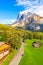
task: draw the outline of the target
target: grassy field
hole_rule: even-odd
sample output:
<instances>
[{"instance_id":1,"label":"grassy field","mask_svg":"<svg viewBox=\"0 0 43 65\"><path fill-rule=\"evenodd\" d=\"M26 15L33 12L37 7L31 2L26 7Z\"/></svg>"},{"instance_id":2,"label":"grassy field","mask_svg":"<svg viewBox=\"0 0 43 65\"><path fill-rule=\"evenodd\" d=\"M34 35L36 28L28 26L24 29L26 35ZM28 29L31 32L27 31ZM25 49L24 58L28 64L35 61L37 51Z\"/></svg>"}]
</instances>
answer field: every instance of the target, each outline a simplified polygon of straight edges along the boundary
<instances>
[{"instance_id":1,"label":"grassy field","mask_svg":"<svg viewBox=\"0 0 43 65\"><path fill-rule=\"evenodd\" d=\"M33 42L37 40L27 40L29 39L25 40L26 45L25 43L24 48L24 56L21 60L19 64L20 65L43 65L43 45L42 43L42 46L39 48L34 48L32 45ZM41 39L40 43L41 41L43 43L43 42Z\"/></svg>"},{"instance_id":2,"label":"grassy field","mask_svg":"<svg viewBox=\"0 0 43 65\"><path fill-rule=\"evenodd\" d=\"M11 53L2 61L1 60L1 64L0 65L9 65L9 64L14 57L17 53L18 51L13 49Z\"/></svg>"}]
</instances>

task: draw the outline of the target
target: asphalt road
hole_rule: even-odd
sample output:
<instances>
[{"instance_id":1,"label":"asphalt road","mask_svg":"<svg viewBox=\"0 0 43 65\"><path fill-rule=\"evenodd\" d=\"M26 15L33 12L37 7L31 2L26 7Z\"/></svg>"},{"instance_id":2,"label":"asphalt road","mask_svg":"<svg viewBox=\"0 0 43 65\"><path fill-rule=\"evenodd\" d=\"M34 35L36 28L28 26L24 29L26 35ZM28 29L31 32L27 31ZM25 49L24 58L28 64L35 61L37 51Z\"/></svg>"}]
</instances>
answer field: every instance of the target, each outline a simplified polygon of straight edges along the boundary
<instances>
[{"instance_id":1,"label":"asphalt road","mask_svg":"<svg viewBox=\"0 0 43 65\"><path fill-rule=\"evenodd\" d=\"M18 65L20 61L23 56L24 52L24 47L23 49L24 45L23 47L23 41L22 44L21 48L20 48L18 53L17 54L13 59L9 65Z\"/></svg>"}]
</instances>

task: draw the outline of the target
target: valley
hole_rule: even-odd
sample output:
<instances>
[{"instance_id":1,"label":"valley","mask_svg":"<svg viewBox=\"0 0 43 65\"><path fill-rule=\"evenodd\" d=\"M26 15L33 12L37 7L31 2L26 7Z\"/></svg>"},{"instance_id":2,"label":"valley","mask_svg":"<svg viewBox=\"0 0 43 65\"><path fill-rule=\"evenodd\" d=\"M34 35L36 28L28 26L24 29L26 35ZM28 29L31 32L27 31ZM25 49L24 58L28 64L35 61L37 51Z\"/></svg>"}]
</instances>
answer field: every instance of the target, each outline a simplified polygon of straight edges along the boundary
<instances>
[{"instance_id":1,"label":"valley","mask_svg":"<svg viewBox=\"0 0 43 65\"><path fill-rule=\"evenodd\" d=\"M43 0L0 0L0 65L43 65Z\"/></svg>"}]
</instances>

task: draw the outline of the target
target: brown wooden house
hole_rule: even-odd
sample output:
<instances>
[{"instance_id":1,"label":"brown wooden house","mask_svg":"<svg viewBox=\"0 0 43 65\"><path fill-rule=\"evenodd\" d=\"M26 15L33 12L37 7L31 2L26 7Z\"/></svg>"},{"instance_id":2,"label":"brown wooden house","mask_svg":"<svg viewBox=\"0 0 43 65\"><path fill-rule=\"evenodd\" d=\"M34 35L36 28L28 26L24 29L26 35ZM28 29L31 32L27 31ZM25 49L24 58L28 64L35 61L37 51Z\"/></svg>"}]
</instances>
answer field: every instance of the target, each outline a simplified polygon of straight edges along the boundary
<instances>
[{"instance_id":1,"label":"brown wooden house","mask_svg":"<svg viewBox=\"0 0 43 65\"><path fill-rule=\"evenodd\" d=\"M33 45L35 48L38 48L40 44L39 42L34 42Z\"/></svg>"},{"instance_id":2,"label":"brown wooden house","mask_svg":"<svg viewBox=\"0 0 43 65\"><path fill-rule=\"evenodd\" d=\"M2 59L10 53L11 46L7 43L3 42L0 42L0 61Z\"/></svg>"}]
</instances>

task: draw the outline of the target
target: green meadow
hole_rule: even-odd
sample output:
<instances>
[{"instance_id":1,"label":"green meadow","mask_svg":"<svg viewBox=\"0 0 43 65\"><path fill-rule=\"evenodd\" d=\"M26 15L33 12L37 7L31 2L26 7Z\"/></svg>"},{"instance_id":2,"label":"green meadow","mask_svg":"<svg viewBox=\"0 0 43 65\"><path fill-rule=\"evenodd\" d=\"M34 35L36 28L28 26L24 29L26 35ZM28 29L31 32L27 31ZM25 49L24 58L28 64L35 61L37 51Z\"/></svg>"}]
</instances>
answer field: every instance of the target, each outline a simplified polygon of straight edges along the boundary
<instances>
[{"instance_id":1,"label":"green meadow","mask_svg":"<svg viewBox=\"0 0 43 65\"><path fill-rule=\"evenodd\" d=\"M33 40L35 39L31 40L26 39L25 41L24 48L24 55L19 64L20 65L43 65L43 44L43 40L40 41L42 44L39 48L34 48L32 45L32 44L34 41L38 41L40 40Z\"/></svg>"}]
</instances>

